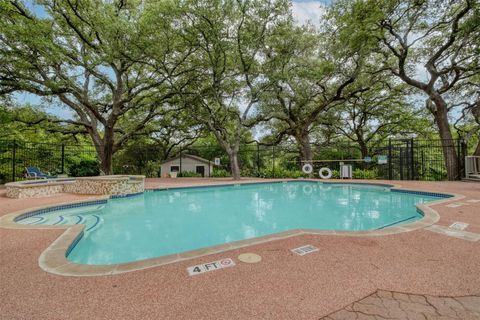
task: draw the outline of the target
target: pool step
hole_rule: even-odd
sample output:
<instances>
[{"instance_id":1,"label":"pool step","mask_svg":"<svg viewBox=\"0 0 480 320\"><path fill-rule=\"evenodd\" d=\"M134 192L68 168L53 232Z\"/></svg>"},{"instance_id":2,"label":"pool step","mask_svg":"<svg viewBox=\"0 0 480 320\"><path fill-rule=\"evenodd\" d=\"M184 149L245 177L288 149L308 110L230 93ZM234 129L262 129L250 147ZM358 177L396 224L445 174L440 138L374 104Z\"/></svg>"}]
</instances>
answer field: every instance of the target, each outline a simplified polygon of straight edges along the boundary
<instances>
[{"instance_id":1,"label":"pool step","mask_svg":"<svg viewBox=\"0 0 480 320\"><path fill-rule=\"evenodd\" d=\"M377 230L385 229L385 228L393 226L398 224L405 223L410 220L412 220L418 218L418 216L416 215L414 216L413 216L406 218L390 223L387 224L377 228Z\"/></svg>"},{"instance_id":2,"label":"pool step","mask_svg":"<svg viewBox=\"0 0 480 320\"><path fill-rule=\"evenodd\" d=\"M99 227L103 221L100 215L94 214L91 215L84 216L78 215L58 215L49 217L47 216L33 216L22 220L18 222L26 225L66 225L85 224L86 226L85 231L91 231Z\"/></svg>"},{"instance_id":3,"label":"pool step","mask_svg":"<svg viewBox=\"0 0 480 320\"><path fill-rule=\"evenodd\" d=\"M16 223L29 225L40 224L44 219L45 221L45 218L41 216L34 216L30 217L23 219Z\"/></svg>"}]
</instances>

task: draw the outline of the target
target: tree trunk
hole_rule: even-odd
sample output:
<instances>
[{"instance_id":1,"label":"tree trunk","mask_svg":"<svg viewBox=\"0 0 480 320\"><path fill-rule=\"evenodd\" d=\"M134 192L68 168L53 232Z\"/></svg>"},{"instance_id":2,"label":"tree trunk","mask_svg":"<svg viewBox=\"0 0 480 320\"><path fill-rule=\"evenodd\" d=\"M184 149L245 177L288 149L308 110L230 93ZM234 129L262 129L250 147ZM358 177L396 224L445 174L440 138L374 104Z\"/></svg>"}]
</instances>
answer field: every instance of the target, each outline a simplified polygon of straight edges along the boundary
<instances>
[{"instance_id":1,"label":"tree trunk","mask_svg":"<svg viewBox=\"0 0 480 320\"><path fill-rule=\"evenodd\" d=\"M358 142L359 147L361 154L361 158L364 159L368 156L369 156L369 151L367 145L363 139L359 139ZM368 163L364 161L362 163L361 161L361 166L363 169L367 169L368 167Z\"/></svg>"},{"instance_id":2,"label":"tree trunk","mask_svg":"<svg viewBox=\"0 0 480 320\"><path fill-rule=\"evenodd\" d=\"M113 130L109 130L106 127L103 143L102 149L100 154L100 165L101 175L112 175L113 173L112 164L113 166L114 143Z\"/></svg>"},{"instance_id":3,"label":"tree trunk","mask_svg":"<svg viewBox=\"0 0 480 320\"><path fill-rule=\"evenodd\" d=\"M360 152L361 150L361 155L362 159L363 159L368 156L369 156L369 151L367 146L365 142L361 140L359 141L358 141Z\"/></svg>"},{"instance_id":4,"label":"tree trunk","mask_svg":"<svg viewBox=\"0 0 480 320\"><path fill-rule=\"evenodd\" d=\"M234 150L233 149L230 153L229 151L229 156L230 162L231 172L234 180L240 180L241 176L240 168L238 158L238 151Z\"/></svg>"},{"instance_id":5,"label":"tree trunk","mask_svg":"<svg viewBox=\"0 0 480 320\"><path fill-rule=\"evenodd\" d=\"M302 166L307 163L311 164L313 159L313 155L309 138L309 134L306 132L302 132L298 134L297 134L295 138L296 138L298 144L300 156L302 162L301 163Z\"/></svg>"},{"instance_id":6,"label":"tree trunk","mask_svg":"<svg viewBox=\"0 0 480 320\"><path fill-rule=\"evenodd\" d=\"M447 177L449 181L459 180L459 166L454 143L451 132L448 117L448 109L445 101L439 96L435 96L431 98L434 103L436 107L436 110L432 112L435 118L438 127L442 145L443 153L445 164L447 171Z\"/></svg>"},{"instance_id":7,"label":"tree trunk","mask_svg":"<svg viewBox=\"0 0 480 320\"><path fill-rule=\"evenodd\" d=\"M106 150L105 150L103 154L101 155L100 160L100 175L111 175L113 174L112 165L113 154L110 152Z\"/></svg>"},{"instance_id":8,"label":"tree trunk","mask_svg":"<svg viewBox=\"0 0 480 320\"><path fill-rule=\"evenodd\" d=\"M474 134L476 134L478 138L479 136L478 134L480 131L478 131L480 127L480 99L478 99L476 103L472 109L472 113L474 117L475 121L477 125L477 129ZM480 156L480 139L477 143L477 146L475 150L473 155L476 156Z\"/></svg>"}]
</instances>

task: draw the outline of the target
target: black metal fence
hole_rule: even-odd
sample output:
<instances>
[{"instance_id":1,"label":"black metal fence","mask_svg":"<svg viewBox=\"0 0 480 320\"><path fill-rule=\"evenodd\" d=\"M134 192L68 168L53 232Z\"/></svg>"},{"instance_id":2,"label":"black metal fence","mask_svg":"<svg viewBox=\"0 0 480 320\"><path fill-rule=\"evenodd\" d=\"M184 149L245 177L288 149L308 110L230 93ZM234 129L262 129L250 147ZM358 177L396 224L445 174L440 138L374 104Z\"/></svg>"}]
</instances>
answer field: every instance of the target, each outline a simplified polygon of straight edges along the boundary
<instances>
[{"instance_id":1,"label":"black metal fence","mask_svg":"<svg viewBox=\"0 0 480 320\"><path fill-rule=\"evenodd\" d=\"M318 176L318 169L328 167L334 171L334 176L338 176L338 172L341 164L349 164L353 166L354 178L382 179L397 180L428 180L432 181L447 180L447 169L445 164L441 140L393 139L369 144L367 160L355 143L337 142L327 145L312 145L314 174ZM296 144L268 146L254 143L247 145L241 145L239 152L239 159L242 176L277 178L306 176L301 171L303 164L299 156L299 150ZM213 162L216 157L220 160L220 166L215 167L214 172L230 171L229 156L218 146L189 146L166 155L161 147L153 145L137 146L132 150L126 150L115 156L115 173L143 174L152 177L161 176L160 164L163 160L181 154L188 154L198 156ZM455 155L458 162L458 177L464 177L464 159L467 153L467 147L462 140L452 140L448 151Z\"/></svg>"},{"instance_id":2,"label":"black metal fence","mask_svg":"<svg viewBox=\"0 0 480 320\"><path fill-rule=\"evenodd\" d=\"M378 166L379 177L383 179L396 180L417 180L432 181L447 180L447 167L445 163L443 151L442 140L422 140L407 139L403 140L389 140L386 145L377 145L373 148L374 154L386 154L389 160L387 164L382 166ZM464 177L464 160L467 153L467 146L463 140L452 140L447 148L447 152L454 155L458 163L458 170L457 175L459 178Z\"/></svg>"},{"instance_id":3,"label":"black metal fence","mask_svg":"<svg viewBox=\"0 0 480 320\"><path fill-rule=\"evenodd\" d=\"M368 150L368 157L363 156L357 144L338 142L327 145L312 145L314 174L318 176L318 169L325 167L330 168L337 177L340 164L351 164L355 178L402 180L447 180L447 173L441 140L396 139L370 143ZM36 166L53 174L71 174L82 160L96 161L96 151L91 145L63 145L0 140L0 183L24 179L25 166ZM162 176L161 163L167 158L189 154L198 156L213 162L217 157L221 162L210 174L217 176L227 175L230 169L228 155L218 146L191 146L167 151L161 146L150 144L140 145L134 144L117 153L114 157L114 172L120 174L143 174L149 177L158 177ZM304 163L300 160L298 147L294 144L268 146L254 143L247 145L241 145L239 153L239 161L243 176L277 178L306 176L301 170ZM453 140L449 151L456 155L459 166L459 178L464 176L464 159L468 148L462 140Z\"/></svg>"},{"instance_id":4,"label":"black metal fence","mask_svg":"<svg viewBox=\"0 0 480 320\"><path fill-rule=\"evenodd\" d=\"M45 172L49 172L53 175L70 174L70 170L73 166L77 165L83 160L96 160L96 152L92 145L75 145L40 143L34 143L15 140L0 140L0 184L12 181L21 180L25 178L25 168L29 166L36 166Z\"/></svg>"}]
</instances>

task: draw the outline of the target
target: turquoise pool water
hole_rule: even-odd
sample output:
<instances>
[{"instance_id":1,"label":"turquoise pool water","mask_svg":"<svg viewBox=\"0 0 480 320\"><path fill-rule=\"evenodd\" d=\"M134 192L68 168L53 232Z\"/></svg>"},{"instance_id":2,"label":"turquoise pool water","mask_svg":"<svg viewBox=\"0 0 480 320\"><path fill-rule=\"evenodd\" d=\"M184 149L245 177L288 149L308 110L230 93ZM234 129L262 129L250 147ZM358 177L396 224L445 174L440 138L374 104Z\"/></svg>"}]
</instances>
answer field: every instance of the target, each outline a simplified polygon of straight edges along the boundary
<instances>
[{"instance_id":1,"label":"turquoise pool water","mask_svg":"<svg viewBox=\"0 0 480 320\"><path fill-rule=\"evenodd\" d=\"M389 188L374 186L324 184L316 182L299 181L295 182L163 190L150 192L127 198L111 199L106 203L50 212L23 219L18 223L33 224L86 224L83 236L68 255L68 259L78 263L98 265L122 263L146 259L280 232L295 229L352 230L353 231L378 229L401 223L406 223L422 218L415 208L416 204L440 199L434 196L397 192L391 192Z\"/></svg>"}]
</instances>

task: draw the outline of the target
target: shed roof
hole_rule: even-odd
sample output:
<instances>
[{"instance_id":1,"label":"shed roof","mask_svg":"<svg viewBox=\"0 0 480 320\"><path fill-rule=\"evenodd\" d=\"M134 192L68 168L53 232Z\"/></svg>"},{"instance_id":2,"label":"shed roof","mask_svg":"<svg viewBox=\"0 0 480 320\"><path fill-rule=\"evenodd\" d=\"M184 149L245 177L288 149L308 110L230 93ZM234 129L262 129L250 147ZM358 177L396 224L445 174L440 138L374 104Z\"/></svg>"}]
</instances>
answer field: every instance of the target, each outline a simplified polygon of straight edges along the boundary
<instances>
[{"instance_id":1,"label":"shed roof","mask_svg":"<svg viewBox=\"0 0 480 320\"><path fill-rule=\"evenodd\" d=\"M187 154L183 154L181 155L182 159L187 158L198 161L199 162L207 164L215 165L214 162L208 160L200 157L198 156ZM162 162L161 164L165 164L166 163L171 162L180 158L180 155L177 156L169 159L168 159Z\"/></svg>"}]
</instances>

